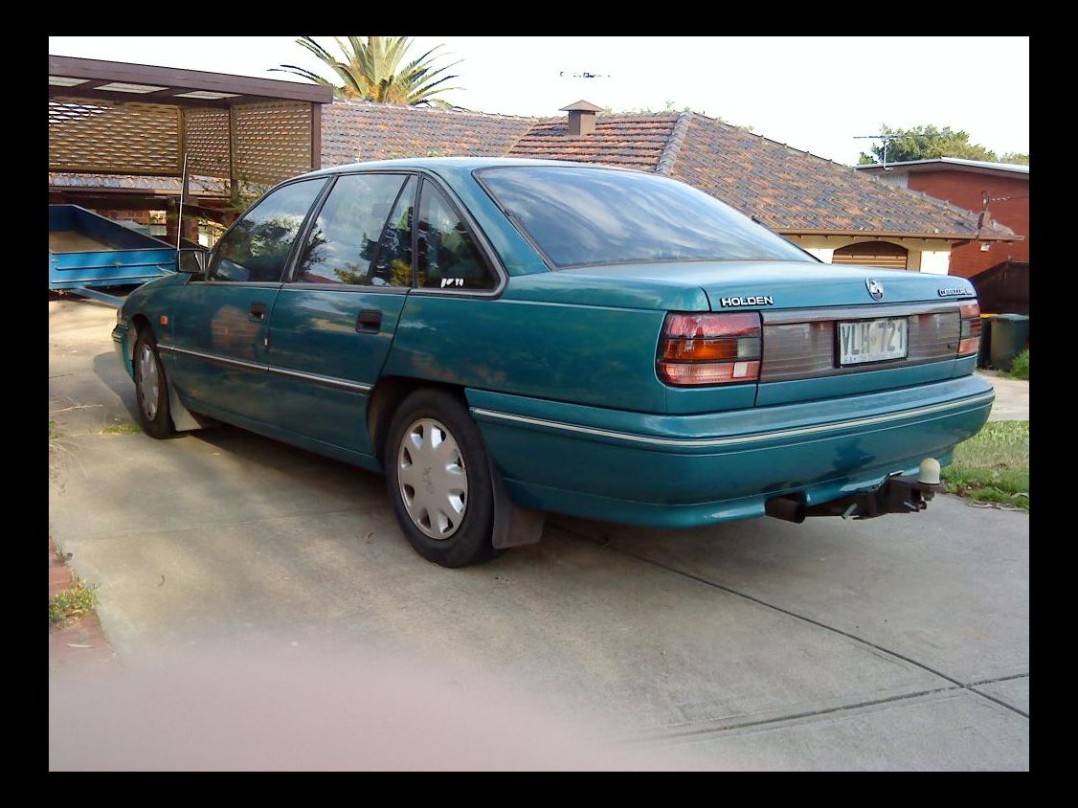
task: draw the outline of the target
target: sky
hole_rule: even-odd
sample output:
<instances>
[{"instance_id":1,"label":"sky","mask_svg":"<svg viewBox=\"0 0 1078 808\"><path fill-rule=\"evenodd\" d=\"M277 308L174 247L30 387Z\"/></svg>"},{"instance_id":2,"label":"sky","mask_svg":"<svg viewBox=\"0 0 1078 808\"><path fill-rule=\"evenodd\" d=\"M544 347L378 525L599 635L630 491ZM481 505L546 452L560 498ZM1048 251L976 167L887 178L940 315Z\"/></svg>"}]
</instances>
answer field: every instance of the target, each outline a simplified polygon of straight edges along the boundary
<instances>
[{"instance_id":1,"label":"sky","mask_svg":"<svg viewBox=\"0 0 1078 808\"><path fill-rule=\"evenodd\" d=\"M590 36L416 36L408 53L412 59L434 48L435 65L454 65L449 73L456 75L440 98L471 110L495 114L556 118L563 107L582 99L615 112L689 110L749 128L754 133L842 164L855 164L861 152L869 152L882 126L909 129L930 125L968 132L971 141L1000 154L1029 152L1029 38L1025 36L782 37ZM270 70L288 63L326 75L317 59L288 36L216 37L55 37L49 37L49 55L72 56L297 81L299 77ZM331 36L317 39L335 53Z\"/></svg>"}]
</instances>

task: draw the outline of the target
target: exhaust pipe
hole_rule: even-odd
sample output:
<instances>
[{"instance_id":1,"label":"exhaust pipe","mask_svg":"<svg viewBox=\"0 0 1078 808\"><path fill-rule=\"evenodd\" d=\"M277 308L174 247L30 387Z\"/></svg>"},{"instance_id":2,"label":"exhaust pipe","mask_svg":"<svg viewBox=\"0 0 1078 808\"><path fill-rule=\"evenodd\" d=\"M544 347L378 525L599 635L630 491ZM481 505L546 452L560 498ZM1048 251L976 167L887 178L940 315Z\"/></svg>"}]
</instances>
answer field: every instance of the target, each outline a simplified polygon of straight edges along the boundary
<instances>
[{"instance_id":1,"label":"exhaust pipe","mask_svg":"<svg viewBox=\"0 0 1078 808\"><path fill-rule=\"evenodd\" d=\"M769 499L765 503L765 514L782 520L800 524L805 520L806 514L805 504L798 498L786 496L782 496Z\"/></svg>"}]
</instances>

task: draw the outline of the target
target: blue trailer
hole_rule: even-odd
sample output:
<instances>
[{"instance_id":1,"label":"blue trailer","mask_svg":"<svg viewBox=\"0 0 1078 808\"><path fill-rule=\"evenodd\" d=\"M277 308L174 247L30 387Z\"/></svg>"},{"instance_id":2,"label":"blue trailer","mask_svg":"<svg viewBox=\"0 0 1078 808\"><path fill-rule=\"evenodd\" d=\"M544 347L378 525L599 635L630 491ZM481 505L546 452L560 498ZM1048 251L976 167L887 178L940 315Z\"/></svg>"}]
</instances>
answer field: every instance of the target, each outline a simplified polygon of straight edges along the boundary
<instances>
[{"instance_id":1,"label":"blue trailer","mask_svg":"<svg viewBox=\"0 0 1078 808\"><path fill-rule=\"evenodd\" d=\"M123 299L100 290L136 286L176 270L176 248L161 240L137 231L76 205L66 204L50 204L49 237L49 290L64 290L119 306Z\"/></svg>"}]
</instances>

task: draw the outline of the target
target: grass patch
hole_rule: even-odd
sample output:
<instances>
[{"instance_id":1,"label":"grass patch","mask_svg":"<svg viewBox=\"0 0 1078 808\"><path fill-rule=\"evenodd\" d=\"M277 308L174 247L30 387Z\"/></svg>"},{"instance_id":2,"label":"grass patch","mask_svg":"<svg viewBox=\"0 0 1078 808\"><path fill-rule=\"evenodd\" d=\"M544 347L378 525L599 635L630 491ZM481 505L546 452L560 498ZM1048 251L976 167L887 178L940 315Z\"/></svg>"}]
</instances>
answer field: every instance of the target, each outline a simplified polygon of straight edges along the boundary
<instances>
[{"instance_id":1,"label":"grass patch","mask_svg":"<svg viewBox=\"0 0 1078 808\"><path fill-rule=\"evenodd\" d=\"M987 423L980 433L955 447L953 464L943 469L941 476L948 492L979 502L1029 510L1029 421L996 421Z\"/></svg>"},{"instance_id":2,"label":"grass patch","mask_svg":"<svg viewBox=\"0 0 1078 808\"><path fill-rule=\"evenodd\" d=\"M93 611L97 604L96 585L89 585L78 578L71 588L61 592L49 598L49 621L50 627L69 623Z\"/></svg>"},{"instance_id":3,"label":"grass patch","mask_svg":"<svg viewBox=\"0 0 1078 808\"><path fill-rule=\"evenodd\" d=\"M121 424L111 425L102 429L100 434L107 434L111 435L118 434L128 434L142 432L141 428L138 424L132 423L125 423Z\"/></svg>"}]
</instances>

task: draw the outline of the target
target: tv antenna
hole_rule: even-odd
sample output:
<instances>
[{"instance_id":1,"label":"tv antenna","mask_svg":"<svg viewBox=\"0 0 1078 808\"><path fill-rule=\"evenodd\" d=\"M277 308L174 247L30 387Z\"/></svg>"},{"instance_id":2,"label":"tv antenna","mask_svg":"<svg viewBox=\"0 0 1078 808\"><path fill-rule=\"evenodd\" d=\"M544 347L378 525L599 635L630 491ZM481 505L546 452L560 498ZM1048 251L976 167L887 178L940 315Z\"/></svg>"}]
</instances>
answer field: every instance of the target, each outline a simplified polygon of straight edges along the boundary
<instances>
[{"instance_id":1,"label":"tv antenna","mask_svg":"<svg viewBox=\"0 0 1078 808\"><path fill-rule=\"evenodd\" d=\"M932 137L937 136L930 133L910 133L900 134L880 133L880 134L861 136L854 136L854 139L870 139L883 141L882 165L885 171L893 170L887 166L887 151L889 144L892 139L901 139L923 137Z\"/></svg>"},{"instance_id":2,"label":"tv antenna","mask_svg":"<svg viewBox=\"0 0 1078 808\"><path fill-rule=\"evenodd\" d=\"M559 78L595 79L602 78L612 78L611 74L604 74L594 73L587 71L559 71Z\"/></svg>"}]
</instances>

